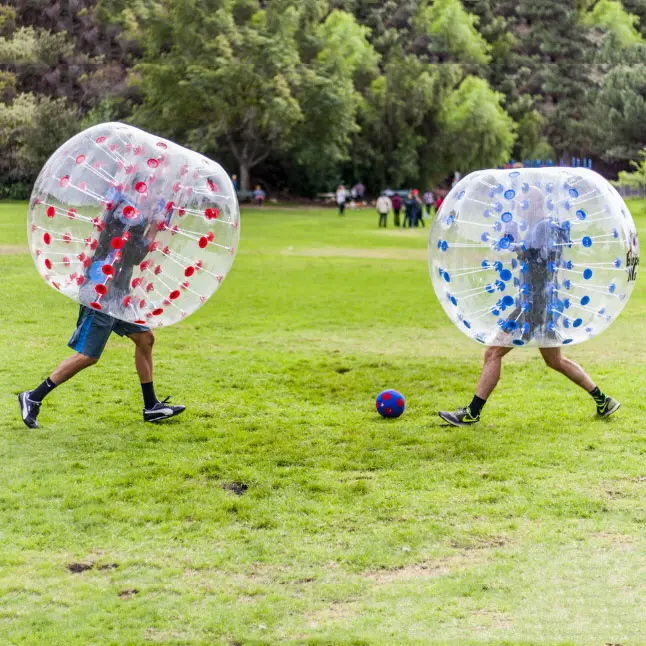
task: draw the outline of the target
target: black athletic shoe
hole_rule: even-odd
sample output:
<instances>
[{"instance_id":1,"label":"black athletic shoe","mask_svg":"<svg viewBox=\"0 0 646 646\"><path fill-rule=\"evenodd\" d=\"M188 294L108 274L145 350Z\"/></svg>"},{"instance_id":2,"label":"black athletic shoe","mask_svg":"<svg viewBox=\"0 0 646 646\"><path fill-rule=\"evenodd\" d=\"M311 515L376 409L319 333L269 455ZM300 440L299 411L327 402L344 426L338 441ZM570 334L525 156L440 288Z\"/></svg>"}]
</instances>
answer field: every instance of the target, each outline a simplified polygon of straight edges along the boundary
<instances>
[{"instance_id":1,"label":"black athletic shoe","mask_svg":"<svg viewBox=\"0 0 646 646\"><path fill-rule=\"evenodd\" d=\"M597 405L597 413L599 417L608 417L617 411L621 405L618 401L608 396L607 396L602 406Z\"/></svg>"},{"instance_id":2,"label":"black athletic shoe","mask_svg":"<svg viewBox=\"0 0 646 646\"><path fill-rule=\"evenodd\" d=\"M35 402L29 399L30 390L19 393L18 398L21 410L21 417L26 426L34 429L39 428L36 419L39 413L40 407L42 402Z\"/></svg>"},{"instance_id":3,"label":"black athletic shoe","mask_svg":"<svg viewBox=\"0 0 646 646\"><path fill-rule=\"evenodd\" d=\"M170 397L168 397L162 401L157 403L153 408L149 409L144 408L143 413L144 421L149 422L155 422L181 414L185 410L185 406L179 405L172 405L167 403Z\"/></svg>"},{"instance_id":4,"label":"black athletic shoe","mask_svg":"<svg viewBox=\"0 0 646 646\"><path fill-rule=\"evenodd\" d=\"M467 426L472 425L480 421L480 415L472 416L469 406L453 412L440 411L439 416L448 423L454 426Z\"/></svg>"}]
</instances>

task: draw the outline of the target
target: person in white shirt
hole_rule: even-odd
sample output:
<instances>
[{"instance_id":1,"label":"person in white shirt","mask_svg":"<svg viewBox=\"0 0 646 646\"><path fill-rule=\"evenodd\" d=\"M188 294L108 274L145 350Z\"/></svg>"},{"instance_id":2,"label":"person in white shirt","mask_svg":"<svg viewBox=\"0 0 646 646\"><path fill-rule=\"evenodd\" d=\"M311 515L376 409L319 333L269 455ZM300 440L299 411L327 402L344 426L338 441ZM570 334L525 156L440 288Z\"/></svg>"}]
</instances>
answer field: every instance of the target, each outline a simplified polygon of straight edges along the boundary
<instances>
[{"instance_id":1,"label":"person in white shirt","mask_svg":"<svg viewBox=\"0 0 646 646\"><path fill-rule=\"evenodd\" d=\"M378 198L376 205L377 210L379 215L379 227L387 227L387 216L392 208L392 201L387 195L383 194Z\"/></svg>"},{"instance_id":2,"label":"person in white shirt","mask_svg":"<svg viewBox=\"0 0 646 646\"><path fill-rule=\"evenodd\" d=\"M341 185L337 188L336 195L336 200L338 207L339 212L339 216L343 216L344 214L347 197L346 191L343 185Z\"/></svg>"}]
</instances>

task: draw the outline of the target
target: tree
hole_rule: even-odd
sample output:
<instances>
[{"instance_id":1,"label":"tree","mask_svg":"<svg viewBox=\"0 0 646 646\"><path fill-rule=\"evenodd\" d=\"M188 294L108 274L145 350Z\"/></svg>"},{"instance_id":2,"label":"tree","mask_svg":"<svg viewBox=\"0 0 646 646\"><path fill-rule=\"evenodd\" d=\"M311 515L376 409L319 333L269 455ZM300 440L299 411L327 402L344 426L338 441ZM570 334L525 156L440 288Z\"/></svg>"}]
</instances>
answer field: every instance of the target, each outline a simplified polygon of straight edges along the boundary
<instances>
[{"instance_id":1,"label":"tree","mask_svg":"<svg viewBox=\"0 0 646 646\"><path fill-rule=\"evenodd\" d=\"M620 161L626 163L630 160L637 158L640 152L646 145L646 133L642 125L646 122L646 65L617 66L607 74L590 118L599 125L595 133L595 142L600 153L609 161Z\"/></svg>"},{"instance_id":2,"label":"tree","mask_svg":"<svg viewBox=\"0 0 646 646\"><path fill-rule=\"evenodd\" d=\"M348 159L352 134L360 131L357 119L365 100L365 94L379 74L378 66L379 56L368 42L369 30L357 23L351 14L335 10L315 30L318 53L309 66L303 69L297 93L303 117L293 130L291 150L309 189L312 193L329 188L330 182L337 179L339 165Z\"/></svg>"},{"instance_id":3,"label":"tree","mask_svg":"<svg viewBox=\"0 0 646 646\"><path fill-rule=\"evenodd\" d=\"M443 62L447 58L459 62L485 64L491 60L488 53L489 47L487 43L477 30L478 17L466 12L460 0L435 0L430 4L425 1L420 6L418 17L420 25L429 39L429 51L439 55L439 62Z\"/></svg>"},{"instance_id":4,"label":"tree","mask_svg":"<svg viewBox=\"0 0 646 646\"><path fill-rule=\"evenodd\" d=\"M434 142L427 163L432 166L444 169L448 168L465 172L477 167L495 167L508 161L516 137L514 123L502 106L505 96L492 90L484 79L468 76L461 83L443 102L438 117L438 136Z\"/></svg>"},{"instance_id":5,"label":"tree","mask_svg":"<svg viewBox=\"0 0 646 646\"><path fill-rule=\"evenodd\" d=\"M646 188L646 148L640 151L638 155L640 162L633 161L631 160L630 165L635 169L633 172L621 171L619 173L618 185L634 188L642 189Z\"/></svg>"},{"instance_id":6,"label":"tree","mask_svg":"<svg viewBox=\"0 0 646 646\"><path fill-rule=\"evenodd\" d=\"M621 2L617 0L583 0L583 5L580 10L580 21L584 25L599 29L603 33L612 35L614 44L622 49L629 46L645 43L638 29L639 17L626 11Z\"/></svg>"},{"instance_id":7,"label":"tree","mask_svg":"<svg viewBox=\"0 0 646 646\"><path fill-rule=\"evenodd\" d=\"M378 57L367 41L368 29L359 26L351 15L341 11L333 11L325 17L320 2L310 0L297 6L284 0L270 0L261 6L256 0L167 0L163 2L148 1L122 10L120 16L131 37L139 39L145 49L142 61L134 67L144 99L133 115L134 121L156 129L160 133L180 140L208 154L230 153L240 169L241 189L249 190L251 171L272 155L279 157L289 151L297 165L303 165L310 180L324 165L327 174L334 165L346 157L350 132L356 127L355 116L360 97L355 88L375 74Z\"/></svg>"}]
</instances>

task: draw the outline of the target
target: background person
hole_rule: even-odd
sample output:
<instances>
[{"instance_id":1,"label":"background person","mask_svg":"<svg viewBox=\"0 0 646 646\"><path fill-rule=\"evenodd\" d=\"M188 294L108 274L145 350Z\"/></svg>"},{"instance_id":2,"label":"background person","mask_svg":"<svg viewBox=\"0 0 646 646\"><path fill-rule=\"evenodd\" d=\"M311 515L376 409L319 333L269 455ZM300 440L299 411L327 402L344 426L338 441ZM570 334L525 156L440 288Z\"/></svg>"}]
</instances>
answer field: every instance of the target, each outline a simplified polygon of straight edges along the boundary
<instances>
[{"instance_id":1,"label":"background person","mask_svg":"<svg viewBox=\"0 0 646 646\"><path fill-rule=\"evenodd\" d=\"M343 216L344 214L346 203L347 198L347 194L344 185L339 185L336 192L336 202L338 206L338 210L339 216Z\"/></svg>"},{"instance_id":2,"label":"background person","mask_svg":"<svg viewBox=\"0 0 646 646\"><path fill-rule=\"evenodd\" d=\"M418 227L420 223L424 228L425 226L424 219L423 204L421 199L419 195L419 189L413 189L413 195L417 203L417 206L415 212L415 216L413 226Z\"/></svg>"},{"instance_id":3,"label":"background person","mask_svg":"<svg viewBox=\"0 0 646 646\"><path fill-rule=\"evenodd\" d=\"M426 214L429 218L431 215L431 210L435 202L435 198L431 190L426 190L423 197L424 202L426 209Z\"/></svg>"},{"instance_id":4,"label":"background person","mask_svg":"<svg viewBox=\"0 0 646 646\"><path fill-rule=\"evenodd\" d=\"M387 216L390 211L392 207L392 202L390 198L383 193L377 200L376 207L379 217L379 227L387 228Z\"/></svg>"},{"instance_id":5,"label":"background person","mask_svg":"<svg viewBox=\"0 0 646 646\"><path fill-rule=\"evenodd\" d=\"M257 206L262 207L264 204L266 194L260 185L256 185L254 192L254 199Z\"/></svg>"},{"instance_id":6,"label":"background person","mask_svg":"<svg viewBox=\"0 0 646 646\"><path fill-rule=\"evenodd\" d=\"M417 211L419 206L418 201L414 194L414 190L410 190L404 204L405 213L402 228L406 228L407 222L409 228L416 226L417 218Z\"/></svg>"},{"instance_id":7,"label":"background person","mask_svg":"<svg viewBox=\"0 0 646 646\"><path fill-rule=\"evenodd\" d=\"M353 198L358 204L358 205L362 205L364 201L365 191L365 187L360 180L355 185L352 190L352 194Z\"/></svg>"},{"instance_id":8,"label":"background person","mask_svg":"<svg viewBox=\"0 0 646 646\"><path fill-rule=\"evenodd\" d=\"M436 213L438 213L443 203L444 199L444 194L440 190L436 190L436 199L435 203Z\"/></svg>"},{"instance_id":9,"label":"background person","mask_svg":"<svg viewBox=\"0 0 646 646\"><path fill-rule=\"evenodd\" d=\"M402 205L402 199L398 193L394 193L392 197L392 206L394 214L394 226L400 227L400 213Z\"/></svg>"}]
</instances>

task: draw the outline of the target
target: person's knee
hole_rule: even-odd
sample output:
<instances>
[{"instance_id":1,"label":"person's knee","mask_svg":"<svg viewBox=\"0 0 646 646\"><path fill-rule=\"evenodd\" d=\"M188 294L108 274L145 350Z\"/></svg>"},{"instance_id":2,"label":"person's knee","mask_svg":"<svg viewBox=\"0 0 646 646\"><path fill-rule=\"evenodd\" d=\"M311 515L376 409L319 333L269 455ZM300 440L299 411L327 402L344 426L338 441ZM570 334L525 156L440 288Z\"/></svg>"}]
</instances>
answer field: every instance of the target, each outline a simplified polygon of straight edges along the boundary
<instances>
[{"instance_id":1,"label":"person's knee","mask_svg":"<svg viewBox=\"0 0 646 646\"><path fill-rule=\"evenodd\" d=\"M86 368L94 365L99 362L99 357L92 357L82 354L78 354L77 360L82 367L82 368Z\"/></svg>"},{"instance_id":2,"label":"person's knee","mask_svg":"<svg viewBox=\"0 0 646 646\"><path fill-rule=\"evenodd\" d=\"M563 364L566 360L560 353L551 353L543 356L546 365L550 368L557 371L562 372Z\"/></svg>"},{"instance_id":3,"label":"person's knee","mask_svg":"<svg viewBox=\"0 0 646 646\"><path fill-rule=\"evenodd\" d=\"M493 346L487 348L485 352L484 359L485 363L495 362L500 361L506 352L506 348Z\"/></svg>"},{"instance_id":4,"label":"person's knee","mask_svg":"<svg viewBox=\"0 0 646 646\"><path fill-rule=\"evenodd\" d=\"M144 352L152 352L153 347L155 342L155 337L152 331L148 331L136 335L133 339L138 349Z\"/></svg>"}]
</instances>

